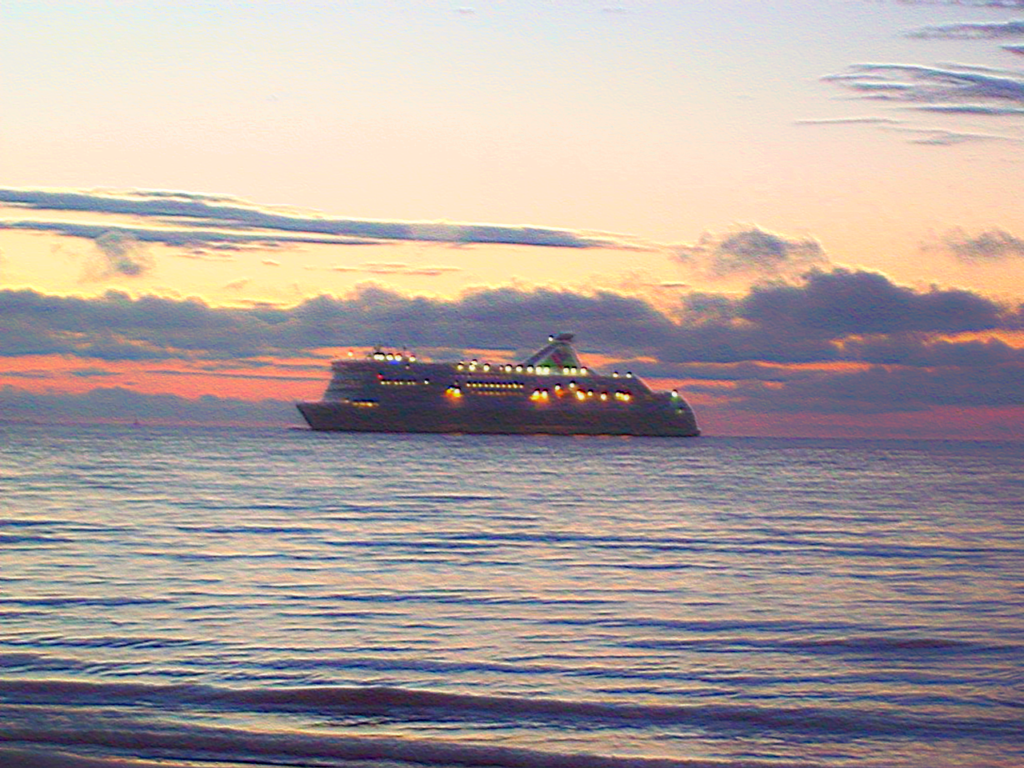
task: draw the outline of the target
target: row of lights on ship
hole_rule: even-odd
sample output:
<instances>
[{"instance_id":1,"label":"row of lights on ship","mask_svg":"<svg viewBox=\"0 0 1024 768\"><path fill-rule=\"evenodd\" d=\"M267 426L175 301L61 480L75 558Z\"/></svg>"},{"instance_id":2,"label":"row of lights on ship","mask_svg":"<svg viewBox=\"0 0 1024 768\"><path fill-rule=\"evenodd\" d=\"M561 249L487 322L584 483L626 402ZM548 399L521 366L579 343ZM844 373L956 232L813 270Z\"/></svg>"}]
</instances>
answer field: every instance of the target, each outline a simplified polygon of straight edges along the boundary
<instances>
[{"instance_id":1,"label":"row of lights on ship","mask_svg":"<svg viewBox=\"0 0 1024 768\"><path fill-rule=\"evenodd\" d=\"M619 391L610 395L606 392L596 393L592 390L577 389L574 383L564 389L559 385L554 385L554 394L557 398L565 395L567 390L573 393L576 399L582 401L595 398L601 401L607 401L611 399L621 402L630 402L633 396L628 392ZM537 402L545 402L550 400L551 391L544 389L535 389L530 396L531 400ZM446 391L446 395L457 399L463 396L461 388L457 386L451 386Z\"/></svg>"},{"instance_id":2,"label":"row of lights on ship","mask_svg":"<svg viewBox=\"0 0 1024 768\"><path fill-rule=\"evenodd\" d=\"M539 366L506 365L494 367L496 372L517 373L525 372L529 374L546 375L557 373L557 369L550 366ZM378 352L373 354L373 359L378 361L399 362L415 362L417 358L414 354L388 353ZM492 367L489 363L481 364L474 360L468 364L462 363L457 364L457 370L473 372L480 370L484 372L490 372ZM584 367L563 367L560 372L564 375L590 375L591 371ZM611 375L616 378L620 377L620 372L616 371ZM632 372L628 372L623 375L627 378L632 378Z\"/></svg>"},{"instance_id":3,"label":"row of lights on ship","mask_svg":"<svg viewBox=\"0 0 1024 768\"><path fill-rule=\"evenodd\" d=\"M584 391L584 390L577 389L573 392L577 400L584 401L588 399L595 398L601 401L607 401L611 398L621 402L627 402L631 401L632 397L631 393L619 391L610 396L606 391L598 394L591 390ZM550 398L550 392L546 389L538 389L531 394L530 399L534 401L548 401ZM557 397L562 397L564 393L561 387L556 385L554 388L554 392Z\"/></svg>"},{"instance_id":4,"label":"row of lights on ship","mask_svg":"<svg viewBox=\"0 0 1024 768\"><path fill-rule=\"evenodd\" d=\"M522 373L542 375L558 374L558 369L551 366L513 365L507 365L494 367L495 372L510 373ZM457 371L478 372L476 371L489 372L493 369L489 363L479 363L474 360L469 363L458 363L456 367ZM586 376L591 374L590 370L585 367L561 367L561 375L579 375ZM616 378L620 377L619 371L614 371L612 376ZM627 372L624 377L629 379L633 376L631 372Z\"/></svg>"},{"instance_id":5,"label":"row of lights on ship","mask_svg":"<svg viewBox=\"0 0 1024 768\"><path fill-rule=\"evenodd\" d=\"M539 366L506 365L494 367L496 372L517 373L525 372L529 374L546 375L557 373L557 369L550 366ZM417 358L412 354L375 352L372 356L374 360L393 362L415 362ZM490 372L492 367L489 363L481 364L474 360L467 364L463 363L457 364L457 370L462 371L476 372L478 369L484 372ZM591 371L584 367L562 367L560 372L564 375L590 375ZM616 378L620 377L619 371L614 371L612 376ZM632 372L627 372L623 377L632 378Z\"/></svg>"}]
</instances>

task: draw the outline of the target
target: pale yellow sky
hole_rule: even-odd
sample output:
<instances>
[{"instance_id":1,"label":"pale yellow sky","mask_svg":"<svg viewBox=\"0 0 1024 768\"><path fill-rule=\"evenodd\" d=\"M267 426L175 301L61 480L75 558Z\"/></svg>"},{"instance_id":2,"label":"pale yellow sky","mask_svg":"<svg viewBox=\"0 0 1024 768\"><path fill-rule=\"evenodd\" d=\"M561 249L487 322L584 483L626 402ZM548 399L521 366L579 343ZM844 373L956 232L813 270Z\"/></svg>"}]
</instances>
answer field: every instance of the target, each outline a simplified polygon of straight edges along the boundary
<instances>
[{"instance_id":1,"label":"pale yellow sky","mask_svg":"<svg viewBox=\"0 0 1024 768\"><path fill-rule=\"evenodd\" d=\"M402 221L489 223L617 233L659 246L694 243L701 235L755 226L788 238L817 239L833 263L877 269L906 284L939 283L1024 295L1024 259L1003 262L998 269L964 267L931 247L950 230L1024 232L1019 196L1024 147L1022 117L914 112L915 102L867 100L823 77L851 74L858 64L884 62L922 66L953 60L1021 85L1020 58L1000 48L1001 38L913 37L916 30L965 22L993 26L1014 18L1007 9L851 2L630 2L611 15L600 2L533 3L479 4L469 14L441 4L344 2L321 8L213 3L174 12L159 4L5 3L2 151L6 186L15 188L166 189L230 195L260 205L298 206L333 217ZM301 293L344 290L364 275L311 273L307 268L383 261L459 268L440 277L375 275L400 290L433 293L516 278L531 284L617 284L638 271L656 281L695 282L660 251L571 253L475 245L459 253L444 246L397 244L370 249L300 246L297 252L238 255L236 262L184 264L154 247L155 270L143 279L107 281L130 291L165 289L221 301L237 297L261 300L298 286ZM0 230L4 284L82 292L66 260L89 250L89 242L43 236L47 244ZM86 220L89 214L33 212L33 217ZM279 256L282 268L272 275L258 261ZM26 214L6 208L1 218L20 220Z\"/></svg>"}]
</instances>

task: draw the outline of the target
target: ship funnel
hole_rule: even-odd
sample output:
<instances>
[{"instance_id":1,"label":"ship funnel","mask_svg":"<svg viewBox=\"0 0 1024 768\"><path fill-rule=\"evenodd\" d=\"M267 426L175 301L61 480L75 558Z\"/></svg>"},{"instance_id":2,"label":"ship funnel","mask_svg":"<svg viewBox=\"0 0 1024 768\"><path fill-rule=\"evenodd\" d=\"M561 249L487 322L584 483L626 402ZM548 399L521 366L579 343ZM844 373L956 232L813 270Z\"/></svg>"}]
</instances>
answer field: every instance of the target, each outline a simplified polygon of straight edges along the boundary
<instances>
[{"instance_id":1,"label":"ship funnel","mask_svg":"<svg viewBox=\"0 0 1024 768\"><path fill-rule=\"evenodd\" d=\"M547 366L558 369L565 368L582 368L581 363L571 343L574 337L573 333L561 333L554 336L550 336L548 344L525 361L523 366Z\"/></svg>"}]
</instances>

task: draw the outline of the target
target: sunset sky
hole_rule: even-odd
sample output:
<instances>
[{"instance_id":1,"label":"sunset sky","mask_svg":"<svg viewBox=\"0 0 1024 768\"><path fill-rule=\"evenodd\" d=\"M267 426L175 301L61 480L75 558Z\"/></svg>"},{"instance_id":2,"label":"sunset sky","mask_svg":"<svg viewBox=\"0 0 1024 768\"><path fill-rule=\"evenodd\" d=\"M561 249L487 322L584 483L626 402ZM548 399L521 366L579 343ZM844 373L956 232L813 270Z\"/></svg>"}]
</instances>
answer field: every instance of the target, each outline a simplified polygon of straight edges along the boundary
<instances>
[{"instance_id":1,"label":"sunset sky","mask_svg":"<svg viewBox=\"0 0 1024 768\"><path fill-rule=\"evenodd\" d=\"M495 2L3 2L0 13L0 413L14 419L145 419L162 422L298 424L291 401L321 396L331 357L383 341L438 360L471 354L503 361L525 357L554 332L574 331L586 360L633 369L658 386L681 386L708 435L1023 438L1024 414L1024 0L996 2L527 0Z\"/></svg>"}]
</instances>

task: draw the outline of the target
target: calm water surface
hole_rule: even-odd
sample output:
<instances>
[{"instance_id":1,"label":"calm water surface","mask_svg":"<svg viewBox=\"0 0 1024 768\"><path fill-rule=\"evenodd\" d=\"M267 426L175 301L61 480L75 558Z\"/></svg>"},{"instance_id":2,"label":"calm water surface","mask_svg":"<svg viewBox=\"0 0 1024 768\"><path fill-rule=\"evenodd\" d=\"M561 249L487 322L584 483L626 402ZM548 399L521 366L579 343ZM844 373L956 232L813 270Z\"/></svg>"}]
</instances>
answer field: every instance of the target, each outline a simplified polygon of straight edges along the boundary
<instances>
[{"instance_id":1,"label":"calm water surface","mask_svg":"<svg viewBox=\"0 0 1024 768\"><path fill-rule=\"evenodd\" d=\"M1019 766L1024 760L1024 443L354 435L268 430L0 425L0 764L35 766L577 766Z\"/></svg>"}]
</instances>

